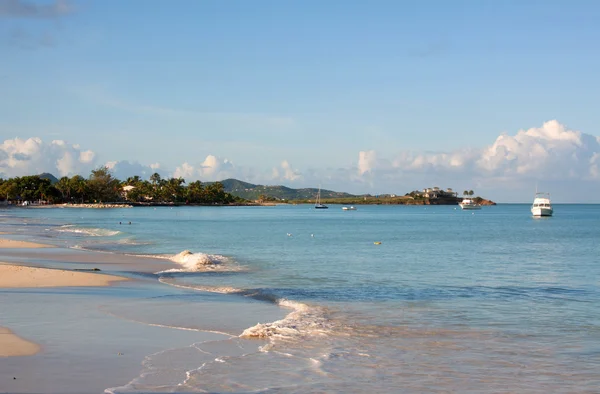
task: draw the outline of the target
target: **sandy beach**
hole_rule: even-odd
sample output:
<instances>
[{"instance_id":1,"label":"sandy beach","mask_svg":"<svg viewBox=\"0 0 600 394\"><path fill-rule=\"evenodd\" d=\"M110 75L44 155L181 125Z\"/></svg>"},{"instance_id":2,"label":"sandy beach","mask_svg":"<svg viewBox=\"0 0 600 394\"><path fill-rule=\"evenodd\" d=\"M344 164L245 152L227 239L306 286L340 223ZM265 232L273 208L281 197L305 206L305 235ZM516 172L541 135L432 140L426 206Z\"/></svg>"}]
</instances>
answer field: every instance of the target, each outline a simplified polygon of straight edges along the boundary
<instances>
[{"instance_id":1,"label":"sandy beach","mask_svg":"<svg viewBox=\"0 0 600 394\"><path fill-rule=\"evenodd\" d=\"M4 288L41 287L77 287L100 286L106 286L113 282L127 280L126 278L111 275L53 269L40 268L6 264L0 263L0 287Z\"/></svg>"},{"instance_id":2,"label":"sandy beach","mask_svg":"<svg viewBox=\"0 0 600 394\"><path fill-rule=\"evenodd\" d=\"M99 286L106 286L113 282L127 280L126 278L108 275L64 270L30 267L0 263L0 288L26 288L49 287L76 287ZM25 356L34 355L40 351L40 346L32 342L26 340L18 336L7 328L0 327L0 357Z\"/></svg>"},{"instance_id":3,"label":"sandy beach","mask_svg":"<svg viewBox=\"0 0 600 394\"><path fill-rule=\"evenodd\" d=\"M26 340L18 336L8 329L0 326L0 357L25 356L33 355L39 352L40 346L32 342Z\"/></svg>"},{"instance_id":4,"label":"sandy beach","mask_svg":"<svg viewBox=\"0 0 600 394\"><path fill-rule=\"evenodd\" d=\"M46 248L50 248L54 246L37 243L24 241L20 241L7 239L0 239L0 249L29 249Z\"/></svg>"}]
</instances>

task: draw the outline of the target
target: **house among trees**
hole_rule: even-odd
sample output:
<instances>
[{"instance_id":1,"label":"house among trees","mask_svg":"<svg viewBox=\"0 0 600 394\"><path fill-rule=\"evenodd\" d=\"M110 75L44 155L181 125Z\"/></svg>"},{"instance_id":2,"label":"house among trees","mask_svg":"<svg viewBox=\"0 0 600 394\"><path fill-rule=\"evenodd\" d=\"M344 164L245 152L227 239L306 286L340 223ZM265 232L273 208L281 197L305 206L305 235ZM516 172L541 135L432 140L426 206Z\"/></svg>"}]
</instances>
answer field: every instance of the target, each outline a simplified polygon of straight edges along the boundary
<instances>
[{"instance_id":1,"label":"house among trees","mask_svg":"<svg viewBox=\"0 0 600 394\"><path fill-rule=\"evenodd\" d=\"M458 195L452 188L448 188L444 190L438 187L434 187L432 188L426 188L421 191L423 192L415 191L415 195L426 198L434 199L439 198L457 197Z\"/></svg>"}]
</instances>

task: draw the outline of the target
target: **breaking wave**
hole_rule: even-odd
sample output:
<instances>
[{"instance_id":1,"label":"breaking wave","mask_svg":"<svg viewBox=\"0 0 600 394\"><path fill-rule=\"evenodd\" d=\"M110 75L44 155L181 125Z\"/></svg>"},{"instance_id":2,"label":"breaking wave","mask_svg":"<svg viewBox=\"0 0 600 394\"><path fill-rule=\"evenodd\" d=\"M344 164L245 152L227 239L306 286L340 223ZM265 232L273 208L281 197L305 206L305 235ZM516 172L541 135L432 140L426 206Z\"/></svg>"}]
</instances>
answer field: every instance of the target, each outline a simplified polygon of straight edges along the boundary
<instances>
[{"instance_id":1,"label":"breaking wave","mask_svg":"<svg viewBox=\"0 0 600 394\"><path fill-rule=\"evenodd\" d=\"M295 301L284 299L280 299L276 302L279 306L293 310L284 318L275 322L265 323L259 323L243 331L240 337L245 338L256 338L263 339L268 338L288 340L298 340L307 337L322 336L326 336L332 332L334 328L332 322L327 316L327 310L322 307L310 306L306 304Z\"/></svg>"},{"instance_id":2,"label":"breaking wave","mask_svg":"<svg viewBox=\"0 0 600 394\"><path fill-rule=\"evenodd\" d=\"M86 236L103 237L108 236L114 236L121 233L120 231L116 230L112 230L100 228L90 228L76 227L73 225L65 225L60 227L57 231L60 232L71 233L78 234Z\"/></svg>"},{"instance_id":3,"label":"breaking wave","mask_svg":"<svg viewBox=\"0 0 600 394\"><path fill-rule=\"evenodd\" d=\"M177 287L224 294L238 295L272 303L292 311L282 319L274 322L260 323L246 329L240 334L240 338L277 339L290 341L299 340L306 337L325 336L331 333L334 329L334 323L328 316L328 310L323 307L312 306L299 302L278 297L261 289L244 290L226 286L188 285L178 284L173 278L161 277L160 282Z\"/></svg>"},{"instance_id":4,"label":"breaking wave","mask_svg":"<svg viewBox=\"0 0 600 394\"><path fill-rule=\"evenodd\" d=\"M131 255L134 256L154 258L172 261L183 268L175 268L157 272L156 274L184 272L228 271L238 271L243 270L235 262L233 259L222 255L214 254L207 254L199 252L195 253L188 250L185 250L175 255L155 254L150 255L146 254Z\"/></svg>"}]
</instances>

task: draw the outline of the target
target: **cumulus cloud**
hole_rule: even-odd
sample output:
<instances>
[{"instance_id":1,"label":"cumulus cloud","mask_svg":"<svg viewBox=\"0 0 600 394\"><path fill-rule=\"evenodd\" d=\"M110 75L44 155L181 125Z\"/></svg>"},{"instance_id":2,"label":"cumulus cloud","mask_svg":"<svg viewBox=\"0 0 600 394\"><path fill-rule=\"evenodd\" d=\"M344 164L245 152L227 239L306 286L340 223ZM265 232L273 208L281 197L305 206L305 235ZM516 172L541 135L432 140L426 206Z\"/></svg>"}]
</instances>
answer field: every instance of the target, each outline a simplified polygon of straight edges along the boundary
<instances>
[{"instance_id":1,"label":"cumulus cloud","mask_svg":"<svg viewBox=\"0 0 600 394\"><path fill-rule=\"evenodd\" d=\"M77 145L70 145L64 140L55 140L49 143L44 142L39 138L35 137L24 140L19 138L5 140L0 146L0 172L3 176L10 177L36 174L44 172L50 172L62 176L70 176L75 174L88 172L93 168L95 156L94 152L90 150L83 150Z\"/></svg>"},{"instance_id":2,"label":"cumulus cloud","mask_svg":"<svg viewBox=\"0 0 600 394\"><path fill-rule=\"evenodd\" d=\"M450 152L419 152L401 151L389 162L380 159L374 151L359 151L357 164L359 179L366 184L377 182L381 185L412 185L422 187L441 182L463 185L467 187L480 187L488 189L530 187L538 181L547 182L591 181L600 179L600 138L595 136L570 129L555 120L551 120L538 127L518 131L515 135L501 134L491 145L478 149L461 149Z\"/></svg>"},{"instance_id":3,"label":"cumulus cloud","mask_svg":"<svg viewBox=\"0 0 600 394\"><path fill-rule=\"evenodd\" d=\"M158 170L160 166L151 167L154 165L146 166L148 165L143 165L138 162L132 162L125 160L122 161L116 161L108 162L104 165L110 169L112 174L117 178L123 180L135 176L139 176L143 179L148 179L154 173L158 171L162 177L165 174L161 174Z\"/></svg>"},{"instance_id":4,"label":"cumulus cloud","mask_svg":"<svg viewBox=\"0 0 600 394\"><path fill-rule=\"evenodd\" d=\"M358 169L359 175L363 175L369 172L376 167L376 153L373 149L368 151L360 151L359 154L358 165Z\"/></svg>"},{"instance_id":5,"label":"cumulus cloud","mask_svg":"<svg viewBox=\"0 0 600 394\"><path fill-rule=\"evenodd\" d=\"M299 171L286 159L273 168L256 169L246 166L238 166L229 160L210 154L200 163L184 162L172 171L163 168L157 163L146 165L135 162L119 161L106 163L120 180L136 174L146 178L156 171L163 176L181 177L188 181L214 181L233 177L254 183L289 185L295 187L309 187L321 184L326 188L357 193L401 193L430 186L451 187L455 189L473 189L492 198L496 195L512 196L520 190L530 194L538 181L542 185L552 182L555 188L573 192L578 187L589 196L600 191L600 137L570 129L556 120L543 123L540 127L520 130L513 134L501 134L487 146L477 149L460 149L448 152L425 152L401 151L390 158L383 158L374 150L361 150L355 162L338 168L309 168ZM44 143L38 138L23 140L16 138L0 144L0 172L4 177L49 172L60 175L87 174L96 161L94 152L60 140Z\"/></svg>"},{"instance_id":6,"label":"cumulus cloud","mask_svg":"<svg viewBox=\"0 0 600 394\"><path fill-rule=\"evenodd\" d=\"M303 178L302 173L298 170L293 168L291 164L286 160L281 162L279 167L274 167L272 171L272 175L271 180L274 181L288 181L292 182L297 181Z\"/></svg>"},{"instance_id":7,"label":"cumulus cloud","mask_svg":"<svg viewBox=\"0 0 600 394\"><path fill-rule=\"evenodd\" d=\"M195 166L186 162L176 168L172 175L174 177L180 177L189 182L197 180L208 181L212 181L221 180L232 177L236 175L236 168L232 162L225 158L220 158L213 155L208 155L203 162Z\"/></svg>"},{"instance_id":8,"label":"cumulus cloud","mask_svg":"<svg viewBox=\"0 0 600 394\"><path fill-rule=\"evenodd\" d=\"M597 176L597 167L599 163L600 139L591 135L568 129L557 121L553 120L544 123L541 127L518 131L516 135L502 134L490 145L481 149L466 149L449 152L439 152L429 153L404 151L399 153L391 162L391 166L386 162L378 159L375 151L360 151L358 158L358 174L363 175L368 173L394 170L398 174L452 173L472 177L476 176L506 178L536 177L542 179L585 179Z\"/></svg>"},{"instance_id":9,"label":"cumulus cloud","mask_svg":"<svg viewBox=\"0 0 600 394\"><path fill-rule=\"evenodd\" d=\"M520 177L527 176L548 179L585 179L594 176L594 155L600 152L600 145L597 137L568 129L557 121L553 120L545 123L541 127L521 130L514 136L504 134L498 137L492 145L484 149L475 163L478 170L486 175L509 177Z\"/></svg>"},{"instance_id":10,"label":"cumulus cloud","mask_svg":"<svg viewBox=\"0 0 600 394\"><path fill-rule=\"evenodd\" d=\"M177 167L172 175L173 177L178 178L182 178L191 181L196 180L197 176L197 169L193 166L186 162L185 161L182 165Z\"/></svg>"}]
</instances>

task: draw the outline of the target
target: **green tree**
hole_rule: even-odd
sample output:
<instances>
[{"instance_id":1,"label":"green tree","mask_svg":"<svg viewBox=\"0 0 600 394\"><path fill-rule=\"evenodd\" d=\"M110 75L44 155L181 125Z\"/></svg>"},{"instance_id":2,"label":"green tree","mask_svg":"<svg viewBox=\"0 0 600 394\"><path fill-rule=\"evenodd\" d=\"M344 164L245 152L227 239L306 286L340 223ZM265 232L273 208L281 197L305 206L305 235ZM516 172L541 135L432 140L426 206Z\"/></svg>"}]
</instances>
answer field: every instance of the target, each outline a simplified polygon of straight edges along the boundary
<instances>
[{"instance_id":1,"label":"green tree","mask_svg":"<svg viewBox=\"0 0 600 394\"><path fill-rule=\"evenodd\" d=\"M200 180L189 183L185 195L187 202L192 203L199 203L203 202L204 198L205 191L202 183Z\"/></svg>"},{"instance_id":2,"label":"green tree","mask_svg":"<svg viewBox=\"0 0 600 394\"><path fill-rule=\"evenodd\" d=\"M474 191L473 190L469 190L468 194L469 196L473 196L474 195Z\"/></svg>"},{"instance_id":3,"label":"green tree","mask_svg":"<svg viewBox=\"0 0 600 394\"><path fill-rule=\"evenodd\" d=\"M58 182L55 185L56 188L60 193L62 197L63 201L70 201L71 199L71 187L72 185L70 180L68 177L64 176L65 177L60 178Z\"/></svg>"},{"instance_id":4,"label":"green tree","mask_svg":"<svg viewBox=\"0 0 600 394\"><path fill-rule=\"evenodd\" d=\"M184 186L185 180L180 177L178 178L171 178L165 181L163 185L161 191L162 191L161 196L164 201L173 202L179 202L184 200Z\"/></svg>"},{"instance_id":5,"label":"green tree","mask_svg":"<svg viewBox=\"0 0 600 394\"><path fill-rule=\"evenodd\" d=\"M89 190L88 185L86 179L79 175L75 175L69 179L69 186L71 190L71 197L75 200L82 202L85 201L89 201L88 190Z\"/></svg>"},{"instance_id":6,"label":"green tree","mask_svg":"<svg viewBox=\"0 0 600 394\"><path fill-rule=\"evenodd\" d=\"M101 166L91 172L88 182L88 186L90 195L90 199L100 202L101 201L118 201L120 198L120 181L113 177L107 166Z\"/></svg>"},{"instance_id":7,"label":"green tree","mask_svg":"<svg viewBox=\"0 0 600 394\"><path fill-rule=\"evenodd\" d=\"M18 195L19 191L15 178L11 179L9 179L3 182L0 186L0 196L1 198L5 198L7 201L16 199Z\"/></svg>"},{"instance_id":8,"label":"green tree","mask_svg":"<svg viewBox=\"0 0 600 394\"><path fill-rule=\"evenodd\" d=\"M150 180L153 185L158 185L162 179L161 180L161 176L157 173L155 172L150 176Z\"/></svg>"}]
</instances>

